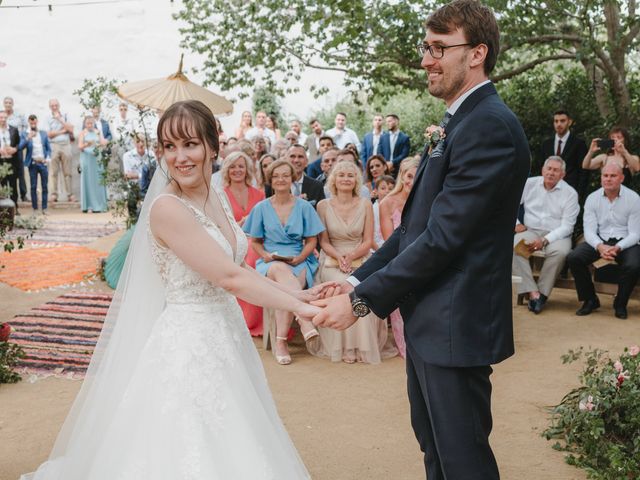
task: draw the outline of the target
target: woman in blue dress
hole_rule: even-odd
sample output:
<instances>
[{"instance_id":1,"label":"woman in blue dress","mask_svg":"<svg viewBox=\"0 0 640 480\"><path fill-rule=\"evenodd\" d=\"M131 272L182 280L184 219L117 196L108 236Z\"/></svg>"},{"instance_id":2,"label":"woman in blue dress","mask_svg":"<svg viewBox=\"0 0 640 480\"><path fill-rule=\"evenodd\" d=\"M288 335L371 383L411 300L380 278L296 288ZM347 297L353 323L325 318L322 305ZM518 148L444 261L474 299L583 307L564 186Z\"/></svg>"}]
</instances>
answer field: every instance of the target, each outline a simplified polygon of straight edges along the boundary
<instances>
[{"instance_id":1,"label":"woman in blue dress","mask_svg":"<svg viewBox=\"0 0 640 480\"><path fill-rule=\"evenodd\" d=\"M97 147L106 145L107 142L103 138L99 129L95 127L95 121L93 117L89 116L84 119L83 129L78 138L78 146L81 151L80 161L81 175L81 208L83 212L102 212L108 210L106 187L103 182L102 175L103 169L99 159Z\"/></svg>"},{"instance_id":2,"label":"woman in blue dress","mask_svg":"<svg viewBox=\"0 0 640 480\"><path fill-rule=\"evenodd\" d=\"M277 160L268 167L266 181L272 186L273 196L255 205L242 228L251 238L251 245L260 257L256 263L256 271L278 283L296 289L312 287L314 274L318 268L318 262L314 254L314 250L317 244L317 235L326 229L310 203L294 196L290 190L296 174L293 165L287 160ZM287 342L287 335L294 316L289 312L276 310L276 340L274 350L277 362L283 366L291 363ZM299 320L301 330L306 342L319 335L310 321Z\"/></svg>"}]
</instances>

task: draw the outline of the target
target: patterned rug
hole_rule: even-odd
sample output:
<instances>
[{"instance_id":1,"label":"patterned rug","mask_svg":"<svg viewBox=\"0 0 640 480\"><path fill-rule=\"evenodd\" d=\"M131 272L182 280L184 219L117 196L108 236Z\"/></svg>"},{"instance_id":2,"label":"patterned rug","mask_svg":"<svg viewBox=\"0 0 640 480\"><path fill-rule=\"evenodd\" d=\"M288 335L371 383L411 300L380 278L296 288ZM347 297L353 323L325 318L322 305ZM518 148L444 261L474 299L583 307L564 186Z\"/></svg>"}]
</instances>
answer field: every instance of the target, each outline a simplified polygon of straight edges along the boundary
<instances>
[{"instance_id":1,"label":"patterned rug","mask_svg":"<svg viewBox=\"0 0 640 480\"><path fill-rule=\"evenodd\" d=\"M69 245L43 248L29 248L0 253L0 265L4 266L0 271L0 281L25 291L35 291L55 287L78 284L85 282L91 283L98 272L100 260L108 255L104 252L101 252L81 246L73 246Z\"/></svg>"},{"instance_id":2,"label":"patterned rug","mask_svg":"<svg viewBox=\"0 0 640 480\"><path fill-rule=\"evenodd\" d=\"M27 243L36 245L47 244L84 245L92 242L102 237L110 235L122 229L121 225L112 222L100 223L85 222L79 221L62 220L47 218L44 227L33 231L22 229L16 229L10 232L10 238L14 238L21 236L26 239Z\"/></svg>"},{"instance_id":3,"label":"patterned rug","mask_svg":"<svg viewBox=\"0 0 640 480\"><path fill-rule=\"evenodd\" d=\"M11 342L19 345L24 349L26 356L19 365L19 370L25 373L82 376L86 371L112 298L110 293L82 293L75 292L56 297L58 298L32 309L28 313L16 316L8 322L14 329L10 338Z\"/></svg>"}]
</instances>

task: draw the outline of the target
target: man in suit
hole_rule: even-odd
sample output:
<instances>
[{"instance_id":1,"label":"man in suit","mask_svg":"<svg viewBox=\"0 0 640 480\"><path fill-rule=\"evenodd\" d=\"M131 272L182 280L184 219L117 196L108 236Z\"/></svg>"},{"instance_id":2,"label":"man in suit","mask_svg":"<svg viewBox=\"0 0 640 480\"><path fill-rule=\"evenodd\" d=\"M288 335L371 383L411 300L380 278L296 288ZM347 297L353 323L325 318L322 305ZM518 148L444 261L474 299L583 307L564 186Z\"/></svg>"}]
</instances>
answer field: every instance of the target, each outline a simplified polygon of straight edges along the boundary
<instances>
[{"instance_id":1,"label":"man in suit","mask_svg":"<svg viewBox=\"0 0 640 480\"><path fill-rule=\"evenodd\" d=\"M329 149L335 146L334 142L332 137L325 135L319 138L319 148L317 149L319 157L313 161L307 166L306 173L309 177L313 178L317 178L322 172L321 164L324 153ZM307 158L313 158L312 156Z\"/></svg>"},{"instance_id":2,"label":"man in suit","mask_svg":"<svg viewBox=\"0 0 640 480\"><path fill-rule=\"evenodd\" d=\"M427 77L429 93L446 101L445 136L428 156L424 154L398 228L372 257L338 288L326 287L325 296L339 294L313 303L325 308L313 320L316 325L344 329L371 311L383 319L399 306L405 323L408 387L412 425L423 453L428 480L461 479L499 479L499 473L488 439L492 427L490 366L514 354L512 318L511 270L513 231L521 195L529 171L530 157L527 139L517 118L500 99L488 76L495 66L499 49L499 31L493 12L476 0L454 0L428 16L424 41L417 45Z\"/></svg>"},{"instance_id":3,"label":"man in suit","mask_svg":"<svg viewBox=\"0 0 640 480\"><path fill-rule=\"evenodd\" d=\"M8 114L7 123L11 126L17 129L20 137L27 129L27 124L26 117L14 110L14 101L12 97L6 96L3 101L4 107L4 111ZM24 174L24 168L18 168L18 180L20 197L22 201L27 201L27 189ZM22 162L23 155L22 148L18 147L18 154L19 162Z\"/></svg>"},{"instance_id":4,"label":"man in suit","mask_svg":"<svg viewBox=\"0 0 640 480\"><path fill-rule=\"evenodd\" d=\"M23 168L18 152L20 144L20 137L17 129L8 124L8 114L4 111L0 111L0 164L10 164L12 172L2 180L2 186L10 186L11 192L10 196L16 207L16 214L18 211L18 173L20 168Z\"/></svg>"},{"instance_id":5,"label":"man in suit","mask_svg":"<svg viewBox=\"0 0 640 480\"><path fill-rule=\"evenodd\" d=\"M48 201L48 163L50 162L51 150L47 132L44 130L38 130L38 120L36 116L32 114L28 118L29 129L22 133L20 145L26 149L26 153L24 162L24 166L28 169L29 173L31 190L30 189L32 207L35 213L38 209L37 186L37 177L40 176L42 196L42 215L46 213Z\"/></svg>"},{"instance_id":6,"label":"man in suit","mask_svg":"<svg viewBox=\"0 0 640 480\"><path fill-rule=\"evenodd\" d=\"M373 129L363 137L362 144L361 158L365 167L368 160L372 155L380 154L380 140L383 133L382 129L383 119L382 115L377 114L373 116L372 125Z\"/></svg>"},{"instance_id":7,"label":"man in suit","mask_svg":"<svg viewBox=\"0 0 640 480\"><path fill-rule=\"evenodd\" d=\"M287 151L287 158L292 164L296 172L297 179L292 182L292 193L297 197L305 199L315 208L318 202L325 198L323 186L322 182L314 179L306 175L305 171L308 161L306 151L303 146L299 144L294 144ZM270 185L265 185L265 193L267 198L273 194Z\"/></svg>"},{"instance_id":8,"label":"man in suit","mask_svg":"<svg viewBox=\"0 0 640 480\"><path fill-rule=\"evenodd\" d=\"M320 151L320 139L326 135L321 124L318 120L314 118L309 123L310 128L312 133L308 135L305 143L304 144L306 148L308 153L308 157L314 160L318 159L322 154Z\"/></svg>"},{"instance_id":9,"label":"man in suit","mask_svg":"<svg viewBox=\"0 0 640 480\"><path fill-rule=\"evenodd\" d=\"M387 125L388 131L383 134L380 140L380 153L384 156L388 163L395 179L399 170L399 164L410 154L410 139L408 135L399 130L399 118L396 114L392 113L387 115L385 120Z\"/></svg>"},{"instance_id":10,"label":"man in suit","mask_svg":"<svg viewBox=\"0 0 640 480\"><path fill-rule=\"evenodd\" d=\"M589 184L589 171L582 168L582 162L588 150L585 140L572 133L570 129L573 124L573 120L567 111L561 109L554 112L553 120L555 136L544 141L541 148L541 159L546 159L551 156L559 156L565 161L566 167L566 174L564 180L567 183L577 191L581 205L583 204Z\"/></svg>"},{"instance_id":11,"label":"man in suit","mask_svg":"<svg viewBox=\"0 0 640 480\"><path fill-rule=\"evenodd\" d=\"M96 122L96 127L100 128L100 130L103 136L107 141L111 141L113 137L110 128L108 121L101 117L101 106L96 106L92 108L92 114Z\"/></svg>"}]
</instances>

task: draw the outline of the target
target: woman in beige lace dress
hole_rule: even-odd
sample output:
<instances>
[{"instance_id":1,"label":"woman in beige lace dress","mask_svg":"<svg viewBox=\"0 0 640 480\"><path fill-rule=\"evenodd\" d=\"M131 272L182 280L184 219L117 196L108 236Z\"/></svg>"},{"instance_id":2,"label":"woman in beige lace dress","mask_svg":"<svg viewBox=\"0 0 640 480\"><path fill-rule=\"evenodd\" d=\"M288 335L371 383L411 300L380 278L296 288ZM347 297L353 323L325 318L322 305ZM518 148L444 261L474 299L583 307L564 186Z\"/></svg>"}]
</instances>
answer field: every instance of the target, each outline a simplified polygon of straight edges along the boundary
<instances>
[{"instance_id":1,"label":"woman in beige lace dress","mask_svg":"<svg viewBox=\"0 0 640 480\"><path fill-rule=\"evenodd\" d=\"M362 176L358 167L353 162L339 162L334 168L327 182L327 186L331 193L331 198L322 201L318 204L317 213L327 229L319 235L322 249L320 256L320 265L316 278L317 282L334 281L342 281L364 262L369 255L373 240L373 213L371 201L358 195L362 186ZM320 329L321 342L309 346L311 353L318 356L329 358L333 361L379 363L381 359L397 355L397 350L393 347L384 348L387 342L387 328L385 320L378 318L372 313L343 332L324 328Z\"/></svg>"}]
</instances>

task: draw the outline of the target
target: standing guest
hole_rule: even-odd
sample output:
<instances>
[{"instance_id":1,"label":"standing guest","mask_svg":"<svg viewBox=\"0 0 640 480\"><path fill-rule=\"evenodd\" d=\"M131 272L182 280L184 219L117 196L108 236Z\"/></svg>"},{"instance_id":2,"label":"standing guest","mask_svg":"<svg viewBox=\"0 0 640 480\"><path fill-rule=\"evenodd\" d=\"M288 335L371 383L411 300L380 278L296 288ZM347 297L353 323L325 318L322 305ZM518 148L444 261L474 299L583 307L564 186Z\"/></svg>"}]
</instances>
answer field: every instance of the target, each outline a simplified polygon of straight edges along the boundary
<instances>
[{"instance_id":1,"label":"standing guest","mask_svg":"<svg viewBox=\"0 0 640 480\"><path fill-rule=\"evenodd\" d=\"M277 117L273 114L269 114L267 117L266 122L266 126L269 130L273 131L275 135L276 141L281 139L282 135L280 130L278 126Z\"/></svg>"},{"instance_id":2,"label":"standing guest","mask_svg":"<svg viewBox=\"0 0 640 480\"><path fill-rule=\"evenodd\" d=\"M319 140L319 147L318 149L319 157L308 165L306 172L311 178L317 178L322 172L321 164L322 158L325 152L329 149L335 147L335 144L332 137L324 135ZM315 157L309 156L310 159Z\"/></svg>"},{"instance_id":3,"label":"standing guest","mask_svg":"<svg viewBox=\"0 0 640 480\"><path fill-rule=\"evenodd\" d=\"M594 157L595 153L600 150L600 142L603 140L599 138L592 139L589 150L585 156L582 164L582 168L588 170L596 170L611 161L614 161L620 165L623 170L625 178L624 185L630 186L632 176L640 170L640 158L636 155L631 154L628 150L630 143L630 136L627 129L620 127L614 127L609 131L608 138L613 142L613 146L605 151Z\"/></svg>"},{"instance_id":4,"label":"standing guest","mask_svg":"<svg viewBox=\"0 0 640 480\"><path fill-rule=\"evenodd\" d=\"M306 145L307 137L307 136L302 130L302 125L300 121L296 119L295 119L291 121L290 126L290 130L295 132L298 136L298 139L296 143L303 144L301 145Z\"/></svg>"},{"instance_id":5,"label":"standing guest","mask_svg":"<svg viewBox=\"0 0 640 480\"><path fill-rule=\"evenodd\" d=\"M399 119L398 115L392 113L387 115L385 119L387 125L388 131L383 134L380 140L380 144L381 153L389 164L392 173L397 174L399 165L403 160L409 156L410 150L410 139L407 134L399 130Z\"/></svg>"},{"instance_id":6,"label":"standing guest","mask_svg":"<svg viewBox=\"0 0 640 480\"><path fill-rule=\"evenodd\" d=\"M624 173L620 165L614 161L606 164L601 171L601 188L592 193L587 197L584 208L584 232L585 242L578 245L567 257L567 262L575 280L578 299L584 303L575 313L580 316L588 315L601 306L596 293L588 266L599 259L615 262L621 267L617 293L613 304L616 318L627 319L627 303L640 275L640 196L636 193L623 185Z\"/></svg>"},{"instance_id":7,"label":"standing guest","mask_svg":"<svg viewBox=\"0 0 640 480\"><path fill-rule=\"evenodd\" d=\"M366 162L371 156L380 154L380 139L383 133L382 129L383 121L383 115L375 114L372 121L373 130L365 135L362 142L362 154L361 156Z\"/></svg>"},{"instance_id":8,"label":"standing guest","mask_svg":"<svg viewBox=\"0 0 640 480\"><path fill-rule=\"evenodd\" d=\"M315 179L321 182L324 186L328 178L333 167L337 161L338 154L341 150L336 147L331 147L322 154L321 160L321 167L322 173ZM327 191L325 188L325 196Z\"/></svg>"},{"instance_id":9,"label":"standing guest","mask_svg":"<svg viewBox=\"0 0 640 480\"><path fill-rule=\"evenodd\" d=\"M376 198L373 204L374 224L374 244L372 248L374 251L380 248L384 242L380 227L380 212L379 210L380 204L384 199L394 188L396 183L394 178L390 175L383 175L378 180L375 192L376 192Z\"/></svg>"},{"instance_id":10,"label":"standing guest","mask_svg":"<svg viewBox=\"0 0 640 480\"><path fill-rule=\"evenodd\" d=\"M291 192L295 197L299 197L306 200L315 208L318 202L324 199L325 195L322 183L310 177L304 173L308 160L304 148L300 145L293 145L287 151L287 160L293 165L295 173L295 177L292 181ZM267 198L271 196L271 190L269 186L265 188Z\"/></svg>"},{"instance_id":11,"label":"standing guest","mask_svg":"<svg viewBox=\"0 0 640 480\"><path fill-rule=\"evenodd\" d=\"M105 119L102 118L101 113L101 108L98 104L91 109L92 115L96 124L96 127L100 129L103 138L107 141L111 141L113 137L110 129L109 122Z\"/></svg>"},{"instance_id":12,"label":"standing guest","mask_svg":"<svg viewBox=\"0 0 640 480\"><path fill-rule=\"evenodd\" d=\"M563 180L577 191L581 206L586 195L589 182L589 172L582 168L582 163L587 151L587 147L586 142L571 131L574 121L565 109L559 109L554 112L553 117L553 125L555 132L555 136L544 141L541 148L541 158L545 159L553 155L559 156L565 161L566 167L566 174Z\"/></svg>"},{"instance_id":13,"label":"standing guest","mask_svg":"<svg viewBox=\"0 0 640 480\"><path fill-rule=\"evenodd\" d=\"M379 210L380 224L380 229L383 241L387 241L401 222L403 210L413 186L413 182L420 162L411 158L403 161L400 165L397 181L394 188L380 204ZM400 309L395 309L389 316L390 321L396 345L402 358L406 358L406 344L404 338L404 322L401 314Z\"/></svg>"},{"instance_id":14,"label":"standing guest","mask_svg":"<svg viewBox=\"0 0 640 480\"><path fill-rule=\"evenodd\" d=\"M262 111L258 111L256 114L256 126L251 128L245 132L244 138L247 140L252 141L255 137L259 136L266 137L269 141L271 146L275 143L276 139L275 132L266 126L267 118L268 118L266 112Z\"/></svg>"},{"instance_id":15,"label":"standing guest","mask_svg":"<svg viewBox=\"0 0 640 480\"><path fill-rule=\"evenodd\" d=\"M262 156L259 161L258 166L258 174L256 179L257 187L263 191L266 197L266 187L268 186L268 182L266 181L268 168L272 163L278 159L275 155L269 153Z\"/></svg>"},{"instance_id":16,"label":"standing guest","mask_svg":"<svg viewBox=\"0 0 640 480\"><path fill-rule=\"evenodd\" d=\"M31 187L30 192L32 207L35 213L38 209L38 197L37 193L38 175L40 176L40 180L42 195L42 214L45 214L48 204L48 162L50 162L51 150L47 132L43 130L38 130L38 118L33 114L28 117L29 129L22 134L22 139L21 144L25 144L26 153L24 163L29 172L30 182Z\"/></svg>"},{"instance_id":17,"label":"standing guest","mask_svg":"<svg viewBox=\"0 0 640 480\"><path fill-rule=\"evenodd\" d=\"M80 163L81 169L81 208L84 213L103 212L108 209L106 188L103 182L102 173L103 171L102 164L98 156L98 147L106 145L107 141L103 139L100 131L96 126L93 117L89 116L84 118L83 129L78 138L78 147L81 151Z\"/></svg>"},{"instance_id":18,"label":"standing guest","mask_svg":"<svg viewBox=\"0 0 640 480\"><path fill-rule=\"evenodd\" d=\"M9 186L11 190L10 198L14 203L16 207L16 214L18 214L18 172L22 167L18 152L20 145L20 136L17 129L9 125L7 121L8 116L5 111L0 111L0 164L9 164L11 167L11 173L1 180L3 186Z\"/></svg>"},{"instance_id":19,"label":"standing guest","mask_svg":"<svg viewBox=\"0 0 640 480\"><path fill-rule=\"evenodd\" d=\"M524 240L530 252L539 251L544 254L544 263L537 282L534 280L529 259L514 253L512 270L514 275L521 277L522 281L517 287L517 294L527 293L529 298L528 309L537 315L542 311L552 290L558 275L563 267L566 257L571 250L571 236L580 210L577 192L563 180L566 166L561 157L551 156L546 160L542 169L542 176L530 177L525 184L521 204L524 208L523 224L517 221L515 229L514 246Z\"/></svg>"},{"instance_id":20,"label":"standing guest","mask_svg":"<svg viewBox=\"0 0 640 480\"><path fill-rule=\"evenodd\" d=\"M128 104L124 102L119 104L118 109L119 114L114 121L113 137L121 152L126 152L134 148L135 127L135 123L128 113Z\"/></svg>"},{"instance_id":21,"label":"standing guest","mask_svg":"<svg viewBox=\"0 0 640 480\"><path fill-rule=\"evenodd\" d=\"M511 295L511 271L513 230L522 193L531 162L527 139L517 118L500 99L489 77L495 66L500 48L500 33L494 13L479 0L455 0L432 11L425 24L426 35L417 46L430 94L444 101L448 109L443 122L447 139L436 146L427 161L426 151L416 177L416 185L405 205L401 225L377 252L349 278L351 286L340 283L340 295L314 303L325 308L313 320L319 326L346 328L370 310L382 318L400 305L406 323L407 355L406 370L412 425L424 456L425 472L430 480L451 479L499 480L499 470L489 440L492 423L491 402L491 365L510 357L514 352Z\"/></svg>"},{"instance_id":22,"label":"standing guest","mask_svg":"<svg viewBox=\"0 0 640 480\"><path fill-rule=\"evenodd\" d=\"M227 156L221 169L224 189L233 213L234 219L242 227L254 206L266 198L264 192L252 186L254 182L253 161L247 155L240 151L236 151ZM238 299L238 303L242 309L247 326L252 336L259 336L263 334L263 308ZM259 256L254 249L249 249L245 258L245 263L254 269Z\"/></svg>"},{"instance_id":23,"label":"standing guest","mask_svg":"<svg viewBox=\"0 0 640 480\"><path fill-rule=\"evenodd\" d=\"M341 149L345 149L348 143L353 143L358 151L360 151L360 142L356 133L346 126L347 117L345 112L340 112L336 114L334 122L335 127L327 131L327 135L332 137L336 146Z\"/></svg>"},{"instance_id":24,"label":"standing guest","mask_svg":"<svg viewBox=\"0 0 640 480\"><path fill-rule=\"evenodd\" d=\"M146 195L159 161L162 155L162 150L157 140L153 140L152 145L153 154L147 157L148 161L143 164L141 170L139 184L141 198L144 199Z\"/></svg>"},{"instance_id":25,"label":"standing guest","mask_svg":"<svg viewBox=\"0 0 640 480\"><path fill-rule=\"evenodd\" d=\"M136 134L135 141L135 148L126 152L123 158L123 168L124 174L127 179L136 181L140 179L143 166L150 163L154 155L148 151L146 147L146 139L140 134Z\"/></svg>"},{"instance_id":26,"label":"standing guest","mask_svg":"<svg viewBox=\"0 0 640 480\"><path fill-rule=\"evenodd\" d=\"M257 204L252 210L242 229L251 237L251 245L260 258L256 263L256 271L274 281L294 290L313 286L313 277L319 264L313 252L317 244L317 235L325 229L317 214L308 202L292 195L292 184L297 172L288 160L277 160L271 164L267 172L267 181L274 191L273 196ZM293 314L283 310L276 310L276 341L274 351L277 363L284 365L292 363L288 348L288 332L293 320ZM304 339L308 342L319 334L310 321L298 319Z\"/></svg>"},{"instance_id":27,"label":"standing guest","mask_svg":"<svg viewBox=\"0 0 640 480\"><path fill-rule=\"evenodd\" d=\"M389 167L383 156L376 154L368 158L366 165L366 181L365 185L371 193L371 198L377 198L377 183L379 178L386 175L390 175Z\"/></svg>"},{"instance_id":28,"label":"standing guest","mask_svg":"<svg viewBox=\"0 0 640 480\"><path fill-rule=\"evenodd\" d=\"M249 111L244 111L242 114L240 124L235 131L234 137L239 140L244 139L246 134L253 126L253 122L252 113Z\"/></svg>"},{"instance_id":29,"label":"standing guest","mask_svg":"<svg viewBox=\"0 0 640 480\"><path fill-rule=\"evenodd\" d=\"M17 113L14 109L14 102L13 98L8 96L4 98L4 111L8 114L7 123L18 130L18 133L20 137L26 132L28 127L26 118L24 115ZM22 201L26 201L27 189L24 174L24 167L20 167L18 170L18 181L20 197ZM21 166L23 162L23 153L22 151L24 147L18 149L18 158Z\"/></svg>"},{"instance_id":30,"label":"standing guest","mask_svg":"<svg viewBox=\"0 0 640 480\"><path fill-rule=\"evenodd\" d=\"M73 134L73 126L66 114L61 113L58 99L52 99L48 102L51 113L48 119L48 134L52 150L51 161L50 183L51 199L54 203L58 200L59 176L61 172L64 182L64 186L68 201L75 201L75 197L72 193L71 186L71 170L72 156L71 143L75 138Z\"/></svg>"},{"instance_id":31,"label":"standing guest","mask_svg":"<svg viewBox=\"0 0 640 480\"><path fill-rule=\"evenodd\" d=\"M320 138L326 135L321 124L318 119L313 118L309 123L312 132L309 136L308 134L305 145L308 152L308 157L314 160L319 158L322 154L320 151Z\"/></svg>"},{"instance_id":32,"label":"standing guest","mask_svg":"<svg viewBox=\"0 0 640 480\"><path fill-rule=\"evenodd\" d=\"M343 281L368 258L373 244L373 209L370 201L360 197L359 193L362 186L362 172L355 163L346 161L335 164L327 182L332 197L318 203L318 216L327 229L320 234L320 245L322 249L316 279L318 283ZM325 328L319 328L321 342L310 345L310 352L315 355L329 358L335 362L342 361L349 364L357 362L377 364L383 359L397 354L395 347L384 351L388 330L385 321L371 313L363 320L342 331Z\"/></svg>"}]
</instances>

